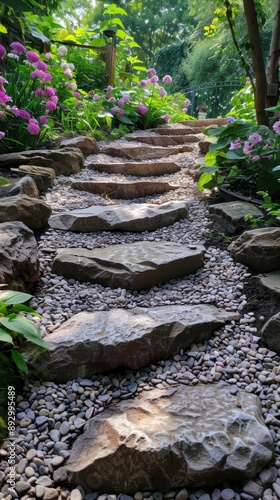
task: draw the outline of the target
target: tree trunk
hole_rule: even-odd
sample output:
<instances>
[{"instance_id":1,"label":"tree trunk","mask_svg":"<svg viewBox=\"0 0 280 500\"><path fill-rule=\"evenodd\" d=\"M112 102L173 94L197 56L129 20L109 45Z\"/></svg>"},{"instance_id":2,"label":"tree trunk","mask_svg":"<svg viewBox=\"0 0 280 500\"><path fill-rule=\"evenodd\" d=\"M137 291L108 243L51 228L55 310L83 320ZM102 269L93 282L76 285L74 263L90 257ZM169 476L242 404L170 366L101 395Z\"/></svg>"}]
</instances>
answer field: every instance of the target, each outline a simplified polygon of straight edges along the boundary
<instances>
[{"instance_id":1,"label":"tree trunk","mask_svg":"<svg viewBox=\"0 0 280 500\"><path fill-rule=\"evenodd\" d=\"M267 85L264 61L261 46L261 41L254 0L243 0L244 11L247 25L249 40L251 48L252 59L254 70L256 83L255 86L255 106L257 123L260 125L268 125L268 116L265 110L266 104L266 95Z\"/></svg>"},{"instance_id":2,"label":"tree trunk","mask_svg":"<svg viewBox=\"0 0 280 500\"><path fill-rule=\"evenodd\" d=\"M278 101L279 95L279 91L278 72L279 68L280 48L280 0L276 0L274 19L271 41L267 67L266 74L267 81L268 85L267 96L267 101L268 107L276 106Z\"/></svg>"}]
</instances>

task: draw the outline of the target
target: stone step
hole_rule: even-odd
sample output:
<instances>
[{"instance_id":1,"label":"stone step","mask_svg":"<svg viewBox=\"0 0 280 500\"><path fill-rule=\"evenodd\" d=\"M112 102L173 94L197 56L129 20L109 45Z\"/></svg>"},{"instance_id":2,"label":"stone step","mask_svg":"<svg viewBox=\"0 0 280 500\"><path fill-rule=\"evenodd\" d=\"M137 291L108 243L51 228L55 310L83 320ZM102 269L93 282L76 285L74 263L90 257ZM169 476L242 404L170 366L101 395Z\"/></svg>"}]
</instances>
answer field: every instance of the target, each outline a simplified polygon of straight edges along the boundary
<instances>
[{"instance_id":1,"label":"stone step","mask_svg":"<svg viewBox=\"0 0 280 500\"><path fill-rule=\"evenodd\" d=\"M110 181L76 181L72 182L71 187L73 189L79 190L101 195L115 199L134 199L152 195L155 194L161 194L168 191L180 188L180 185L172 185L167 182L157 181L125 181L117 182L108 180Z\"/></svg>"},{"instance_id":2,"label":"stone step","mask_svg":"<svg viewBox=\"0 0 280 500\"><path fill-rule=\"evenodd\" d=\"M53 262L52 273L82 282L99 283L106 287L117 288L119 287L134 290L146 289L154 285L165 282L171 279L183 277L188 274L193 273L203 265L205 248L201 245L193 245L189 246L168 242L156 242L143 241L130 244L119 244L107 247L90 250L79 248L63 248L57 250L57 254Z\"/></svg>"},{"instance_id":3,"label":"stone step","mask_svg":"<svg viewBox=\"0 0 280 500\"><path fill-rule=\"evenodd\" d=\"M157 134L164 135L173 136L182 135L180 136L190 135L195 133L195 129L191 126L192 125L188 126L180 124L172 124L168 125L163 125L157 128L151 130L151 132L156 132Z\"/></svg>"},{"instance_id":4,"label":"stone step","mask_svg":"<svg viewBox=\"0 0 280 500\"><path fill-rule=\"evenodd\" d=\"M217 330L228 321L237 320L241 316L237 313L224 311L212 305L169 305L152 308L137 307L133 309L113 309L108 311L82 312L75 315L47 337L49 352L36 363L36 358L40 349L35 354L34 346L26 352L31 363L33 372L40 377L61 383L79 377L89 377L94 373L100 373L117 369L124 367L135 370L139 369L161 360L166 359L183 349L188 349L194 344L204 342L210 338L213 332Z\"/></svg>"},{"instance_id":5,"label":"stone step","mask_svg":"<svg viewBox=\"0 0 280 500\"><path fill-rule=\"evenodd\" d=\"M92 169L110 174L117 174L137 176L157 176L174 173L180 171L181 167L174 162L134 162L112 163L104 163L91 161L90 163L86 164L87 168Z\"/></svg>"},{"instance_id":6,"label":"stone step","mask_svg":"<svg viewBox=\"0 0 280 500\"><path fill-rule=\"evenodd\" d=\"M210 125L225 125L228 123L226 118L208 118L201 120L196 119L194 120L185 120L178 122L182 125L189 126L195 129L198 127L204 127L204 128Z\"/></svg>"},{"instance_id":7,"label":"stone step","mask_svg":"<svg viewBox=\"0 0 280 500\"><path fill-rule=\"evenodd\" d=\"M193 151L193 146L187 145L178 146L174 147L165 147L144 145L139 143L130 144L128 145L123 145L119 147L109 146L104 146L102 149L102 153L113 157L125 158L129 159L138 160L144 160L158 158L162 158L166 157L180 153L189 152Z\"/></svg>"},{"instance_id":8,"label":"stone step","mask_svg":"<svg viewBox=\"0 0 280 500\"><path fill-rule=\"evenodd\" d=\"M170 201L160 205L143 203L127 205L94 206L84 209L80 209L68 212L59 213L50 217L48 222L50 227L55 229L85 232L98 231L114 231L112 230L138 232L155 230L161 227L169 226L179 220L188 216L188 206L186 202L182 201Z\"/></svg>"},{"instance_id":9,"label":"stone step","mask_svg":"<svg viewBox=\"0 0 280 500\"><path fill-rule=\"evenodd\" d=\"M199 138L195 135L171 135L173 136L156 134L140 135L132 134L130 135L126 135L126 140L131 141L137 141L141 143L149 144L149 145L165 147L171 146L182 145L188 143L194 142L198 142Z\"/></svg>"},{"instance_id":10,"label":"stone step","mask_svg":"<svg viewBox=\"0 0 280 500\"><path fill-rule=\"evenodd\" d=\"M234 487L238 484L243 484L256 476L273 457L273 439L263 420L259 398L254 394L239 390L236 396L232 395L229 387L201 384L197 386L183 386L145 391L139 397L112 405L104 412L89 420L83 433L74 443L66 467L70 474L70 482L81 485L86 491L117 492L132 495L138 491L157 491L168 493L176 487L195 489L216 487L222 483L228 483ZM211 496L204 494L205 499ZM263 497L258 494L254 498Z\"/></svg>"}]
</instances>

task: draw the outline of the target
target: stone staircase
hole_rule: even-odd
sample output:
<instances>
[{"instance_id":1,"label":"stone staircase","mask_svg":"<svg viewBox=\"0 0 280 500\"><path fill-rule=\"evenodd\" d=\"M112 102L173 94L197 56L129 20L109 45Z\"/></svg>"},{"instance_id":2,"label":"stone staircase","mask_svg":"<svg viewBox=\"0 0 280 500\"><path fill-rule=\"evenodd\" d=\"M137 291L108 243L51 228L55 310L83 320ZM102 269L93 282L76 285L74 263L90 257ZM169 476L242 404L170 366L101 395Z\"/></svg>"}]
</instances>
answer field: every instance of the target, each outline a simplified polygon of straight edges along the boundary
<instances>
[{"instance_id":1,"label":"stone staircase","mask_svg":"<svg viewBox=\"0 0 280 500\"><path fill-rule=\"evenodd\" d=\"M140 490L158 490L165 493L175 488L186 487L191 488L212 487L221 482L244 483L257 474L273 457L273 444L271 436L262 419L258 397L241 391L237 395L229 388L216 385L188 387L190 374L186 371L186 378L182 377L174 386L153 389L140 397L109 406L104 414L98 414L88 420L84 433L75 442L66 467L71 482L82 486L87 491L135 493ZM27 353L35 374L48 380L64 381L70 377L85 377L85 390L91 387L90 375L126 366L137 370L175 354L182 349L189 349L193 343L203 342L211 337L212 333L227 322L238 320L239 314L221 310L214 306L167 306L154 308L119 309L94 313L85 312L77 314L48 336L50 352L38 361L38 352ZM170 156L180 153L188 154L198 149L199 135L206 125L225 123L225 120L197 120L158 128L153 131L129 134L124 141L102 146L101 152L109 161L98 161L98 154L88 158L87 167L108 176L114 174L143 177L157 176L160 180L112 181L85 181L74 179L72 189L83 190L118 200L114 203L58 213L50 217L49 224L54 230L87 232L102 231L152 231L188 217L188 203L176 200L156 205L142 201L143 197L180 188L166 181L166 175L180 171L180 166L170 160ZM150 241L143 241L89 250L82 248L60 248L52 264L53 274L84 282L99 283L106 287L140 290L194 273L204 265L204 247L200 245ZM122 201L133 199L131 205ZM136 389L131 387L132 396Z\"/></svg>"}]
</instances>

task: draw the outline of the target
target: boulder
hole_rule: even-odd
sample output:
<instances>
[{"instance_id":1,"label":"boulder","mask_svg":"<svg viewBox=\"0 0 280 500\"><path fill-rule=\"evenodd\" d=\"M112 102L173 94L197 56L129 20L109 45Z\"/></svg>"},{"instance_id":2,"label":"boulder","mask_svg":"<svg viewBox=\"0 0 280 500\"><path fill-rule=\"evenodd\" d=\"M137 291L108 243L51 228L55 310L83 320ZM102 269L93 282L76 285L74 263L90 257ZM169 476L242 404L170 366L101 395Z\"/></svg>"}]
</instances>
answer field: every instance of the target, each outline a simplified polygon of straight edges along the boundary
<instances>
[{"instance_id":1,"label":"boulder","mask_svg":"<svg viewBox=\"0 0 280 500\"><path fill-rule=\"evenodd\" d=\"M40 194L40 192L34 179L28 175L24 175L24 177L23 177L17 181L9 191L9 196L12 196L20 194L24 194L30 197L31 198L39 198Z\"/></svg>"},{"instance_id":2,"label":"boulder","mask_svg":"<svg viewBox=\"0 0 280 500\"><path fill-rule=\"evenodd\" d=\"M211 305L184 306L178 305L167 306L152 308L144 308L138 307L131 310L119 309L89 313L83 312L76 314L47 337L49 352L40 357L38 363L37 358L41 351L33 347L25 356L36 375L47 380L54 380L60 383L79 377L88 377L93 373L97 373L114 370L121 367L126 367L135 370L171 356L177 353L182 349L187 349L193 344L203 342L209 339L213 331L218 330L226 321L239 320L239 314L221 310Z\"/></svg>"},{"instance_id":3,"label":"boulder","mask_svg":"<svg viewBox=\"0 0 280 500\"><path fill-rule=\"evenodd\" d=\"M264 274L259 274L257 277L263 286L264 286L276 294L280 295L280 268L279 270ZM280 305L279 308L280 310Z\"/></svg>"},{"instance_id":4,"label":"boulder","mask_svg":"<svg viewBox=\"0 0 280 500\"><path fill-rule=\"evenodd\" d=\"M148 231L152 231L158 228L170 225L179 220L188 216L188 205L182 201L170 201L160 205L150 204L113 205L103 206L93 206L88 208L59 213L50 217L49 222L50 227L56 229L86 232L95 231L105 231L112 230L137 232Z\"/></svg>"},{"instance_id":5,"label":"boulder","mask_svg":"<svg viewBox=\"0 0 280 500\"><path fill-rule=\"evenodd\" d=\"M39 264L37 244L36 240L32 231L21 222L14 222L0 223L0 284L6 284L10 289L30 292L35 282L39 281Z\"/></svg>"},{"instance_id":6,"label":"boulder","mask_svg":"<svg viewBox=\"0 0 280 500\"><path fill-rule=\"evenodd\" d=\"M33 165L21 165L17 168L11 168L12 173L13 171L18 176L25 176L27 175L32 177L36 183L39 190L46 189L53 187L56 178L56 174L53 168L48 167L44 167Z\"/></svg>"},{"instance_id":7,"label":"boulder","mask_svg":"<svg viewBox=\"0 0 280 500\"><path fill-rule=\"evenodd\" d=\"M0 168L5 168L18 167L23 164L25 164L53 168L57 175L69 176L80 171L84 166L84 158L81 152L74 148L69 150L37 150L23 151L19 153L0 154Z\"/></svg>"},{"instance_id":8,"label":"boulder","mask_svg":"<svg viewBox=\"0 0 280 500\"><path fill-rule=\"evenodd\" d=\"M71 147L78 148L84 155L97 154L99 149L98 146L97 142L94 138L86 136L79 136L64 140L60 143L60 148L65 148Z\"/></svg>"},{"instance_id":9,"label":"boulder","mask_svg":"<svg viewBox=\"0 0 280 500\"><path fill-rule=\"evenodd\" d=\"M209 205L209 212L213 219L220 225L222 230L229 234L236 234L242 231L248 227L248 223L244 219L247 214L251 213L254 217L263 218L263 214L261 210L251 203L239 201L233 201L231 202L221 203Z\"/></svg>"},{"instance_id":10,"label":"boulder","mask_svg":"<svg viewBox=\"0 0 280 500\"><path fill-rule=\"evenodd\" d=\"M236 396L231 395L229 387L205 386L194 386L186 387L182 385L165 389L155 389L132 400L126 400L111 406L104 412L89 420L84 429L84 433L75 440L71 453L66 465L71 483L82 485L86 492L96 491L100 492L117 491L132 495L137 491L159 491L166 493L177 488L209 488L226 482L235 487L256 476L273 457L273 441L270 433L263 420L259 398L244 391L239 391Z\"/></svg>"},{"instance_id":11,"label":"boulder","mask_svg":"<svg viewBox=\"0 0 280 500\"><path fill-rule=\"evenodd\" d=\"M180 166L174 162L161 162L157 161L149 162L139 162L107 163L91 161L86 164L87 168L92 169L110 174L112 173L119 174L137 176L156 176L168 174L177 172L181 170Z\"/></svg>"},{"instance_id":12,"label":"boulder","mask_svg":"<svg viewBox=\"0 0 280 500\"><path fill-rule=\"evenodd\" d=\"M237 261L248 266L250 268L259 272L265 273L280 269L280 228L273 227L271 228L263 228L246 231L235 240L229 247L232 257Z\"/></svg>"},{"instance_id":13,"label":"boulder","mask_svg":"<svg viewBox=\"0 0 280 500\"><path fill-rule=\"evenodd\" d=\"M43 227L47 222L51 214L51 208L44 202L42 200L31 198L26 195L21 194L10 197L0 198L0 223L15 221L21 221L28 227L33 230L37 230Z\"/></svg>"},{"instance_id":14,"label":"boulder","mask_svg":"<svg viewBox=\"0 0 280 500\"><path fill-rule=\"evenodd\" d=\"M72 182L71 187L73 189L84 191L105 196L114 199L132 199L139 198L156 194L161 194L167 191L179 189L180 185L172 185L167 182L159 181L123 181L117 182L109 180L107 181L76 181Z\"/></svg>"},{"instance_id":15,"label":"boulder","mask_svg":"<svg viewBox=\"0 0 280 500\"><path fill-rule=\"evenodd\" d=\"M130 244L119 244L107 247L90 250L79 248L58 249L57 254L53 262L52 273L82 282L99 283L105 287L118 288L118 287L135 290L146 289L156 284L163 283L171 279L178 278L194 272L202 266L204 261L203 257L205 249L202 245L192 245L192 248L171 242L161 242L159 246L158 242L141 241Z\"/></svg>"},{"instance_id":16,"label":"boulder","mask_svg":"<svg viewBox=\"0 0 280 500\"><path fill-rule=\"evenodd\" d=\"M280 312L273 316L266 322L261 331L261 335L262 341L266 344L267 344L270 349L278 354L280 354ZM280 381L280 377L279 380L274 382L276 383Z\"/></svg>"},{"instance_id":17,"label":"boulder","mask_svg":"<svg viewBox=\"0 0 280 500\"><path fill-rule=\"evenodd\" d=\"M127 146L121 145L118 147L109 145L102 148L102 153L110 156L138 160L144 160L156 158L162 158L182 152L187 151L187 150L191 151L194 149L190 146L162 147L151 146L147 145L140 144L130 144Z\"/></svg>"}]
</instances>

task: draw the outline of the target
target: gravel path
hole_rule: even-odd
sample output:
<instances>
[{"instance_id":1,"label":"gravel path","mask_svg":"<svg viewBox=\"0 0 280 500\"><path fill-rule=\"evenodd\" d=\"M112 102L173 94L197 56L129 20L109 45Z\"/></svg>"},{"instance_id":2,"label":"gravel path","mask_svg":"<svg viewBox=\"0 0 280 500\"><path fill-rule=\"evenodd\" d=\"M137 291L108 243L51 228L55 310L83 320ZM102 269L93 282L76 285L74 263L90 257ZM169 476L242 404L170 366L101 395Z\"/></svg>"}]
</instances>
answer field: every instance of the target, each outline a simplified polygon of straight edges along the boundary
<instances>
[{"instance_id":1,"label":"gravel path","mask_svg":"<svg viewBox=\"0 0 280 500\"><path fill-rule=\"evenodd\" d=\"M17 459L16 472L16 493L9 494L7 480L9 472L7 442L0 451L2 462L0 473L0 497L9 500L13 498L53 500L95 500L128 500L133 498L121 494L100 495L96 493L85 494L81 488L68 485L64 466L74 440L82 431L87 419L106 410L107 405L129 398L136 398L141 392L180 383L187 385L208 384L230 385L233 394L240 389L257 394L261 400L263 415L274 439L276 457L274 463L241 489L234 490L226 484L211 491L174 490L164 495L160 492L135 492L134 500L150 499L203 500L250 500L259 499L270 500L280 498L280 381L279 357L260 343L260 333L255 326L256 318L253 312L242 313L247 301L242 288L251 275L249 269L233 261L228 250L207 246L204 267L194 274L140 292L106 288L89 283L81 283L51 274L51 264L57 248L68 247L100 248L119 243L130 243L141 240L156 241L172 241L178 243L205 243L213 230L205 201L197 192L194 173L201 158L197 146L193 154L180 154L170 158L183 166L179 173L162 177L182 186L177 190L163 195L146 198L137 201L160 203L173 199L188 200L190 205L190 218L152 232L135 233L127 232L72 233L47 229L39 237L41 279L31 304L43 316L39 323L45 337L73 315L81 311L108 310L112 308L133 308L140 305L149 307L174 304L212 304L230 311L240 311L241 321L233 321L215 333L211 340L203 344L195 345L187 352L182 351L169 360L161 361L136 372L125 370L84 379L71 380L65 384L27 380L22 393L17 399L18 436L15 442ZM44 200L52 206L53 212L87 207L94 204L114 204L118 201L70 189L70 178L59 177L53 189L45 193ZM109 176L86 169L72 177L82 180L88 179L101 180ZM141 179L111 174L110 179ZM101 154L98 160L106 162L109 158ZM135 200L121 202L129 204Z\"/></svg>"}]
</instances>

